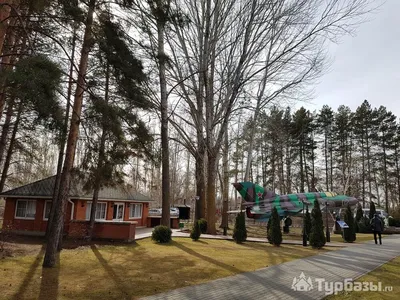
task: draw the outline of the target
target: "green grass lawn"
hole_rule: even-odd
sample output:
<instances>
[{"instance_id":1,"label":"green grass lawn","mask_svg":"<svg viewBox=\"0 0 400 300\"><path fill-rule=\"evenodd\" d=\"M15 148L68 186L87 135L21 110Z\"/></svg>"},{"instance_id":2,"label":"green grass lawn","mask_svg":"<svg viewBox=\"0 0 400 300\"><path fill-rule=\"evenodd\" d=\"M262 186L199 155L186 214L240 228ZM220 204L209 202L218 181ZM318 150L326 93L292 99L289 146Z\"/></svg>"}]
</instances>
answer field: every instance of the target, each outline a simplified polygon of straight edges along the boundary
<instances>
[{"instance_id":1,"label":"green grass lawn","mask_svg":"<svg viewBox=\"0 0 400 300\"><path fill-rule=\"evenodd\" d=\"M392 291L380 291L372 292L374 291L354 292L341 292L336 295L329 296L325 298L326 300L353 299L364 300L399 299L400 291L400 256L399 256L373 271L355 281L360 282L372 282L375 284L382 281L382 288L389 286L393 287Z\"/></svg>"},{"instance_id":2,"label":"green grass lawn","mask_svg":"<svg viewBox=\"0 0 400 300\"><path fill-rule=\"evenodd\" d=\"M41 269L44 252L44 247L40 245L34 245L37 251L33 254L0 259L0 299L130 299L153 294L181 287L200 283L215 279L261 268L320 253L331 249L318 250L290 245L283 245L279 248L263 243L246 243L239 245L231 241L219 240L202 240L194 242L186 238L174 238L172 243L165 245L156 244L149 239L140 240L136 244L126 245L87 246L61 251L61 264L55 269Z\"/></svg>"}]
</instances>

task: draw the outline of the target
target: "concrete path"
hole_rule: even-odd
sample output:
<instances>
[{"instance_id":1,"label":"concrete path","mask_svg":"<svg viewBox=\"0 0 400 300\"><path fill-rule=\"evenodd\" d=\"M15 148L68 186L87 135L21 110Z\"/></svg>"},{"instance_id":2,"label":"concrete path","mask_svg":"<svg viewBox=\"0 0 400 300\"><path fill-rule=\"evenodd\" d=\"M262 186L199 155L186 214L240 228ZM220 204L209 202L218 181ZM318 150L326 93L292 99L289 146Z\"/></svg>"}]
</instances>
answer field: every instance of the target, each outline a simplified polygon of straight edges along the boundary
<instances>
[{"instance_id":1,"label":"concrete path","mask_svg":"<svg viewBox=\"0 0 400 300\"><path fill-rule=\"evenodd\" d=\"M214 299L218 300L233 299L243 300L248 299L321 299L326 296L325 283L320 284L315 279L322 278L327 282L343 282L346 278L356 279L380 266L395 257L400 256L400 235L394 235L383 239L383 245L375 245L373 241L364 243L356 247L349 247L302 259L295 260L282 264L265 268L252 272L245 273L212 281L207 283L178 289L141 299L151 300L166 299L175 299L180 300L189 299L193 300ZM312 288L308 291L295 291L292 287L294 278L298 279L303 271L307 281L311 277Z\"/></svg>"}]
</instances>

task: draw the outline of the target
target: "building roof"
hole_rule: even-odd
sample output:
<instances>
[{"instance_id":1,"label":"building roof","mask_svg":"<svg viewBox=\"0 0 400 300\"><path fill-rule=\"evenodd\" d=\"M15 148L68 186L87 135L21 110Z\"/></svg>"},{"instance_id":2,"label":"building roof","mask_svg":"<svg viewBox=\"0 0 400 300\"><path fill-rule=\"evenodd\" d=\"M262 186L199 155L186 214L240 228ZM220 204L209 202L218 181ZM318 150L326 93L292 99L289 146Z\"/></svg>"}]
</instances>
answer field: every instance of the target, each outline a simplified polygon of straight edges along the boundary
<instances>
[{"instance_id":1,"label":"building roof","mask_svg":"<svg viewBox=\"0 0 400 300\"><path fill-rule=\"evenodd\" d=\"M52 176L14 189L12 189L0 194L0 197L7 197L52 198L56 176ZM111 187L105 187L100 190L99 195L99 200L122 201L128 201L149 202L153 200L146 196L122 185L118 185ZM93 192L84 190L82 181L75 177L72 178L70 186L70 199L93 199Z\"/></svg>"}]
</instances>

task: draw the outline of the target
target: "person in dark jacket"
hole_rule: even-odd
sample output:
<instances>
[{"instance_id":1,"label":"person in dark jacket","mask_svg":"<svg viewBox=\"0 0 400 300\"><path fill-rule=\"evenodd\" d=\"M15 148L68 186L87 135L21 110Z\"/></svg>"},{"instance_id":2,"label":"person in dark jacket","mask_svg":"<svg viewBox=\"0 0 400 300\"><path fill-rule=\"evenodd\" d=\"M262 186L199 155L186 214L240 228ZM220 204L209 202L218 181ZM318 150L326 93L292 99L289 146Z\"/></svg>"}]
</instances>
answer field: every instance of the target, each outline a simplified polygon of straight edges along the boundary
<instances>
[{"instance_id":1,"label":"person in dark jacket","mask_svg":"<svg viewBox=\"0 0 400 300\"><path fill-rule=\"evenodd\" d=\"M377 234L379 237L379 241L381 246L382 245L381 234L384 229L384 225L383 222L378 213L375 213L375 214L371 221L371 226L374 236L375 244L377 244Z\"/></svg>"}]
</instances>

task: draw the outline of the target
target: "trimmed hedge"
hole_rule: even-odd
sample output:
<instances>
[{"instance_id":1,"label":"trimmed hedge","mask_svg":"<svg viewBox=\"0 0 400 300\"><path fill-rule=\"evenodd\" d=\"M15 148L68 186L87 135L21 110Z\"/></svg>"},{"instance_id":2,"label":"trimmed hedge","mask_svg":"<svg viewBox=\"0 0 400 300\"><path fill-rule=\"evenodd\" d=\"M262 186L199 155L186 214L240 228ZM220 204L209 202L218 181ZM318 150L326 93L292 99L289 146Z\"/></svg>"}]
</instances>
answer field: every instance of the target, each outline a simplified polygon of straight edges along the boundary
<instances>
[{"instance_id":1,"label":"trimmed hedge","mask_svg":"<svg viewBox=\"0 0 400 300\"><path fill-rule=\"evenodd\" d=\"M201 218L198 220L199 224L201 233L204 234L207 232L207 220L203 218Z\"/></svg>"},{"instance_id":2,"label":"trimmed hedge","mask_svg":"<svg viewBox=\"0 0 400 300\"><path fill-rule=\"evenodd\" d=\"M151 239L159 243L167 243L171 241L171 237L172 233L171 229L166 226L160 225L154 228L152 232L152 236Z\"/></svg>"}]
</instances>

